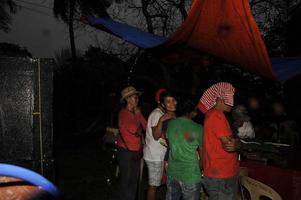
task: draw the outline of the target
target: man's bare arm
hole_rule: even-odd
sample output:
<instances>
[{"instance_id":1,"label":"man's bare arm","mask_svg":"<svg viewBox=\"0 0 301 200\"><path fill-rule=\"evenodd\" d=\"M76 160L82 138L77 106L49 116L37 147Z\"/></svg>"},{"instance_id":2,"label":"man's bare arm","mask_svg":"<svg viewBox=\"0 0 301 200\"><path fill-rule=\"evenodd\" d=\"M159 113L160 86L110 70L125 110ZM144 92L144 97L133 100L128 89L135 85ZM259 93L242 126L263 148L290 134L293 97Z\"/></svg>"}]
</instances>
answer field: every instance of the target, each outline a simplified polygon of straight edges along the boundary
<instances>
[{"instance_id":1,"label":"man's bare arm","mask_svg":"<svg viewBox=\"0 0 301 200\"><path fill-rule=\"evenodd\" d=\"M223 149L228 152L233 152L237 150L240 145L240 141L237 139L232 138L234 137L228 136L224 136L220 138L222 145Z\"/></svg>"},{"instance_id":2,"label":"man's bare arm","mask_svg":"<svg viewBox=\"0 0 301 200\"><path fill-rule=\"evenodd\" d=\"M155 140L157 140L161 137L163 124L164 121L172 118L173 116L173 115L169 113L166 113L162 116L161 116L156 126L152 127L152 133Z\"/></svg>"}]
</instances>

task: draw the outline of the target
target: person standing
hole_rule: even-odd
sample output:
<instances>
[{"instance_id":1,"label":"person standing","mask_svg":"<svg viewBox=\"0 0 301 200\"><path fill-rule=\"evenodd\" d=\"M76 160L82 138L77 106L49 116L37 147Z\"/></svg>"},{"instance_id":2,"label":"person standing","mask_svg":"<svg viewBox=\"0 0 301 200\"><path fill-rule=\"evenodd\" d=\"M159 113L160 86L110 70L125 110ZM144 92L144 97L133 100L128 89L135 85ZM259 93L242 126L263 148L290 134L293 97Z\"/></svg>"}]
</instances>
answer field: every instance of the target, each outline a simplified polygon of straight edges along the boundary
<instances>
[{"instance_id":1,"label":"person standing","mask_svg":"<svg viewBox=\"0 0 301 200\"><path fill-rule=\"evenodd\" d=\"M164 162L163 162L166 151L166 143L165 139L161 137L162 133L163 122L173 117L173 116L166 112L166 107L168 107L167 102L169 102L169 99L175 99L170 96L166 89L159 89L156 93L155 98L158 106L153 110L149 116L147 123L145 143L144 150L144 159L146 163L148 170L148 185L149 183L147 194L147 200L156 200L156 193L157 187L161 185L161 181L163 172L163 167Z\"/></svg>"},{"instance_id":2,"label":"person standing","mask_svg":"<svg viewBox=\"0 0 301 200\"><path fill-rule=\"evenodd\" d=\"M195 108L195 105L189 100L185 100L182 105L180 103L179 105L182 116L173 120L169 121L167 132L167 138L169 142L170 153L168 162L167 179L167 189L166 200L178 200L182 197L183 200L200 200L201 182L201 170L202 166L201 162L202 140L202 126L191 120L197 115Z\"/></svg>"},{"instance_id":3,"label":"person standing","mask_svg":"<svg viewBox=\"0 0 301 200\"><path fill-rule=\"evenodd\" d=\"M125 87L121 92L121 101L125 101L126 106L120 110L118 118L119 131L120 133L117 139L117 158L120 171L119 190L120 199L127 200L135 200L137 189L138 180L140 169L140 161L142 157L142 143L141 139L142 135L142 129L146 129L146 121L141 112L138 106L140 92L136 90L133 86Z\"/></svg>"},{"instance_id":4,"label":"person standing","mask_svg":"<svg viewBox=\"0 0 301 200\"><path fill-rule=\"evenodd\" d=\"M246 107L242 105L237 105L233 108L232 115L233 121L232 125L233 129L233 134L239 138L242 139L254 139L255 137L255 132L252 123L250 122L250 118L248 115L248 113Z\"/></svg>"},{"instance_id":5,"label":"person standing","mask_svg":"<svg viewBox=\"0 0 301 200\"><path fill-rule=\"evenodd\" d=\"M205 114L204 125L203 150L203 170L204 175L203 184L207 193L209 196L209 200L237 200L239 164L238 157L236 151L239 145L239 140L233 138L231 129L224 112L230 112L234 104L234 98L235 88L230 83L224 82L220 82L213 85L204 92L199 102L198 107Z\"/></svg>"}]
</instances>

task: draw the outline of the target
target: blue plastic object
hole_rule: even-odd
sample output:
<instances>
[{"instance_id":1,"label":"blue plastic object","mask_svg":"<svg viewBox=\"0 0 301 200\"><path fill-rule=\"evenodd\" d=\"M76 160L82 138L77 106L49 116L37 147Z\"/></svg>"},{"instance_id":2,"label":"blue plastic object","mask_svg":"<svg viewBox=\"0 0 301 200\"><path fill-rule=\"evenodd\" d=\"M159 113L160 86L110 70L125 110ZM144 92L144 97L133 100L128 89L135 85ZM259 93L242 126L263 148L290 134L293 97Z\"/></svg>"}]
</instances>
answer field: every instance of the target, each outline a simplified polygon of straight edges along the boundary
<instances>
[{"instance_id":1,"label":"blue plastic object","mask_svg":"<svg viewBox=\"0 0 301 200\"><path fill-rule=\"evenodd\" d=\"M3 176L7 176L21 179L26 181L36 186L37 186L46 191L53 196L57 198L58 196L59 198L59 191L56 186L49 181L45 178L39 174L28 169L23 168L18 166L7 164L1 164L0 162L0 175Z\"/></svg>"}]
</instances>

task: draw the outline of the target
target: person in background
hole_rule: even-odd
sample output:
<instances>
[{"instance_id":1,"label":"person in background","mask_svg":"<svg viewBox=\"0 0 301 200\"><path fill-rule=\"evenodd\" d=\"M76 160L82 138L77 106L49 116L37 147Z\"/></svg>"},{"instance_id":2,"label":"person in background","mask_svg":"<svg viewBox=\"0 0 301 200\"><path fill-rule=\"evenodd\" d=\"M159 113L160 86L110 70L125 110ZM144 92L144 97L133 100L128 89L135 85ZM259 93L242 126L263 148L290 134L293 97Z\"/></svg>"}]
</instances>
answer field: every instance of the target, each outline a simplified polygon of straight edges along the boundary
<instances>
[{"instance_id":1,"label":"person in background","mask_svg":"<svg viewBox=\"0 0 301 200\"><path fill-rule=\"evenodd\" d=\"M300 142L299 129L297 124L296 121L289 117L286 112L284 104L280 101L279 100L272 103L271 104L271 119L270 126L273 130L273 134L272 139L277 142L282 143L286 143L290 144L293 148L299 144Z\"/></svg>"},{"instance_id":2,"label":"person in background","mask_svg":"<svg viewBox=\"0 0 301 200\"><path fill-rule=\"evenodd\" d=\"M256 135L256 139L264 141L269 141L273 134L273 130L269 127L269 116L267 115L268 111L268 106L266 102L262 97L254 96L250 96L249 98L248 96L247 106L248 114L250 117L250 122L251 122L254 129Z\"/></svg>"},{"instance_id":3,"label":"person in background","mask_svg":"<svg viewBox=\"0 0 301 200\"><path fill-rule=\"evenodd\" d=\"M234 107L232 112L233 122L233 132L236 137L243 139L254 139L255 137L255 132L251 122L250 121L250 117L248 116L248 112L245 106L241 105L238 105Z\"/></svg>"},{"instance_id":4,"label":"person in background","mask_svg":"<svg viewBox=\"0 0 301 200\"><path fill-rule=\"evenodd\" d=\"M168 168L167 173L168 177L167 182L167 189L166 200L178 200L182 197L183 200L200 200L201 180L201 169L202 167L201 163L202 139L202 126L191 120L197 115L195 108L195 104L190 101L191 100L185 99L182 104L179 104L179 109L182 116L172 120L168 124L167 134L167 138L169 142L170 154L168 162Z\"/></svg>"},{"instance_id":5,"label":"person in background","mask_svg":"<svg viewBox=\"0 0 301 200\"><path fill-rule=\"evenodd\" d=\"M125 87L121 92L121 101L125 101L126 106L120 110L118 118L119 131L120 133L117 139L117 158L120 171L119 190L120 199L127 200L135 200L137 190L137 186L140 169L140 162L142 155L142 143L141 139L142 135L142 129L146 129L146 121L141 112L138 106L140 92L136 90L133 86Z\"/></svg>"},{"instance_id":6,"label":"person in background","mask_svg":"<svg viewBox=\"0 0 301 200\"><path fill-rule=\"evenodd\" d=\"M235 88L230 83L224 82L220 82L213 85L206 90L200 99L198 107L205 115L204 123L203 146L203 152L202 156L203 160L203 174L204 172L203 184L210 200L237 200L239 164L238 157L236 151L239 145L239 139L234 139L230 125L225 116L224 112L230 112L234 104L234 98Z\"/></svg>"},{"instance_id":7,"label":"person in background","mask_svg":"<svg viewBox=\"0 0 301 200\"><path fill-rule=\"evenodd\" d=\"M155 99L157 104L157 108L152 111L148 118L146 132L144 151L144 159L146 163L148 170L148 183L147 200L156 200L156 193L157 187L161 185L161 181L163 172L164 162L163 162L166 151L166 146L161 144L158 140L154 138L153 134L153 130L156 130L160 135L162 131L162 122L170 117L167 113L164 118L160 118L165 115L164 104L161 103L160 98L161 94L166 92L168 90L161 88L156 92Z\"/></svg>"}]
</instances>

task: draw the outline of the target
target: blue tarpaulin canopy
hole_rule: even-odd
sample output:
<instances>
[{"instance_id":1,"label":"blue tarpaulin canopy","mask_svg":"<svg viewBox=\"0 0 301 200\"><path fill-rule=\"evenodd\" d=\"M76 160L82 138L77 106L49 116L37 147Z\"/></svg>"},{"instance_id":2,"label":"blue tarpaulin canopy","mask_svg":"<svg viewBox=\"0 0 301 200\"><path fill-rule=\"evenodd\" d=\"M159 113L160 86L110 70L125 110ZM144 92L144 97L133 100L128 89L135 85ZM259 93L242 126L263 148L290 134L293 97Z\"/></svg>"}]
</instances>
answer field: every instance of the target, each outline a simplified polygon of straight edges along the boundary
<instances>
[{"instance_id":1,"label":"blue tarpaulin canopy","mask_svg":"<svg viewBox=\"0 0 301 200\"><path fill-rule=\"evenodd\" d=\"M98 27L96 26L102 25L103 26L113 34L121 38L126 41L135 45L142 48L153 48L158 46L166 42L167 38L155 35L144 31L135 27L122 23L114 21L109 19L97 18L90 16L87 19L90 25L93 26Z\"/></svg>"},{"instance_id":2,"label":"blue tarpaulin canopy","mask_svg":"<svg viewBox=\"0 0 301 200\"><path fill-rule=\"evenodd\" d=\"M285 81L296 76L296 75L301 74L301 59L300 57L298 58L273 58L271 59L273 70L275 73L279 81Z\"/></svg>"}]
</instances>

